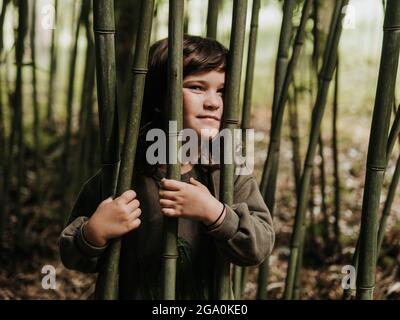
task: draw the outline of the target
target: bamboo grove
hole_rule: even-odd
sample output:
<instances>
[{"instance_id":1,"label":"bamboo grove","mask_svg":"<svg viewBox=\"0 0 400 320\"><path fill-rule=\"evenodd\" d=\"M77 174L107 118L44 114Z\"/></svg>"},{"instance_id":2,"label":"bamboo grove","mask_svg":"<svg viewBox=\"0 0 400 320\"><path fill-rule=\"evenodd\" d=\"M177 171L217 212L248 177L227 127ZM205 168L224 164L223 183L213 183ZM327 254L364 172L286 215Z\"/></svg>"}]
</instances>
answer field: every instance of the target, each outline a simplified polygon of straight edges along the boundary
<instances>
[{"instance_id":1,"label":"bamboo grove","mask_svg":"<svg viewBox=\"0 0 400 320\"><path fill-rule=\"evenodd\" d=\"M64 227L73 203L83 183L101 168L101 198L118 197L131 187L136 178L135 164L151 43L168 36L168 92L166 105L169 121L177 121L176 132L168 132L169 157L176 158L181 144L178 138L183 126L183 39L186 32L221 41L229 50L224 93L224 108L221 126L233 134L236 129L252 129L257 124L262 136L255 145L259 156L255 166L255 176L264 201L277 224L276 250L258 266L249 267L234 265L219 255L215 262L217 299L302 299L309 296L306 290L320 290L307 282L312 267L335 265L338 275L324 292L323 297L368 300L379 297L375 291L377 274L384 274L386 256L399 251L398 238L387 231L398 227L397 189L400 177L400 107L395 95L400 51L400 2L396 0L378 1L383 10L381 50L376 68L374 95L363 108L371 111L367 131L369 143L363 154L359 176L362 202L348 210L343 144L351 142L351 137L343 137L344 116L343 93L347 86L343 40L350 31L345 26L352 0L251 0L208 0L195 8L192 0L84 0L78 1L54 0L44 9L40 0L2 0L0 10L0 237L1 255L19 253L30 254L35 245L34 235L45 232L37 225L46 221L59 231ZM162 298L168 300L176 299L176 279L178 260L178 218L164 218L162 268ZM95 299L114 300L119 298L118 282L122 238L112 239L104 255L104 264L95 279ZM235 164L222 164L221 169L221 186L219 199L228 206L234 205ZM270 6L280 10L278 34L265 40L262 29ZM275 41L272 64L264 70L257 63L263 59L261 48L265 41ZM169 158L167 179L181 180L180 164ZM224 139L221 149L222 155L233 157L233 141ZM355 273L344 288L342 266L351 266ZM350 239L346 233L347 211L354 211L351 220L355 235ZM399 280L400 269L392 266L390 285ZM266 101L260 101L260 87L272 89ZM246 154L250 150L244 133L241 153ZM203 14L201 22L192 13L201 6ZM393 289L379 288L380 297ZM67 5L69 14L61 13ZM70 39L65 43L65 29Z\"/></svg>"}]
</instances>

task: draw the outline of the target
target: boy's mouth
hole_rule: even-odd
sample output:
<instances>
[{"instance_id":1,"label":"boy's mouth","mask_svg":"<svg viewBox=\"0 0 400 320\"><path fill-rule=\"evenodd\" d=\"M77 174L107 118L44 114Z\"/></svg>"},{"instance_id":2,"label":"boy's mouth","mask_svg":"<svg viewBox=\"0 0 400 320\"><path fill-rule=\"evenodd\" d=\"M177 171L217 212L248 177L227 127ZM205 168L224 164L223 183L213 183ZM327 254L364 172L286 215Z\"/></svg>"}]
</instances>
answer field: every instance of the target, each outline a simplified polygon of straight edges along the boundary
<instances>
[{"instance_id":1,"label":"boy's mouth","mask_svg":"<svg viewBox=\"0 0 400 320\"><path fill-rule=\"evenodd\" d=\"M202 119L207 119L214 120L220 122L220 119L218 117L210 115L199 115L201 116L197 116L197 118Z\"/></svg>"}]
</instances>

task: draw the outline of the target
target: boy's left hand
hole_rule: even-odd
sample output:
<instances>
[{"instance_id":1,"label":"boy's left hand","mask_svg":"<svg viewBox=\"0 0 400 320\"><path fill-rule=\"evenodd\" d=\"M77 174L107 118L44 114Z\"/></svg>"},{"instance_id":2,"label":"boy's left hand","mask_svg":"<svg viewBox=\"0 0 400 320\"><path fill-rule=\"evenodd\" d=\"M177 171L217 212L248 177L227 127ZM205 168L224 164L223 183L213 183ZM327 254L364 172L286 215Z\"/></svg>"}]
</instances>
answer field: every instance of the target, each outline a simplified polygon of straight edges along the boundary
<instances>
[{"instance_id":1,"label":"boy's left hand","mask_svg":"<svg viewBox=\"0 0 400 320\"><path fill-rule=\"evenodd\" d=\"M212 224L219 216L223 208L223 204L216 199L203 184L191 177L189 183L164 178L161 181L161 188L159 191L160 202L162 214L171 217L184 217L202 221L206 225Z\"/></svg>"}]
</instances>

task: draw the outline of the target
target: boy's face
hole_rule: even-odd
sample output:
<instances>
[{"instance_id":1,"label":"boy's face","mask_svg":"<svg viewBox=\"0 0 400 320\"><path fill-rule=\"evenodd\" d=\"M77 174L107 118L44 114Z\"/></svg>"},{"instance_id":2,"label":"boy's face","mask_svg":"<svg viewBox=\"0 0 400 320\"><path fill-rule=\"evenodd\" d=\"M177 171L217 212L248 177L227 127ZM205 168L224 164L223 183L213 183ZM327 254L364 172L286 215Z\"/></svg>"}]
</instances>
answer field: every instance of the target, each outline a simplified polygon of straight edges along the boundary
<instances>
[{"instance_id":1,"label":"boy's face","mask_svg":"<svg viewBox=\"0 0 400 320\"><path fill-rule=\"evenodd\" d=\"M225 72L217 71L212 71L203 73L189 75L183 79L183 127L195 130L199 137L201 135L205 138L212 139L216 136L220 128L223 110L223 97L225 77Z\"/></svg>"}]
</instances>

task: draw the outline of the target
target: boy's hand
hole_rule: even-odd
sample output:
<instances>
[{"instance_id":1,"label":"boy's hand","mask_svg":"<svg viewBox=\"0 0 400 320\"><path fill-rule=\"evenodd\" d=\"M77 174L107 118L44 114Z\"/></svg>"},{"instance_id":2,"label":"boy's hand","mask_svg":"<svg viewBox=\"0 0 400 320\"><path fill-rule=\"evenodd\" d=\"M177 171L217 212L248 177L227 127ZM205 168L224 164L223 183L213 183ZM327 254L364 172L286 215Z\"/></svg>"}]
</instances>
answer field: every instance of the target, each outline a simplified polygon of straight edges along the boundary
<instances>
[{"instance_id":1,"label":"boy's hand","mask_svg":"<svg viewBox=\"0 0 400 320\"><path fill-rule=\"evenodd\" d=\"M136 194L133 190L129 190L113 200L111 197L101 202L94 214L93 214L84 228L84 234L86 239L93 245L101 247L105 245L110 239L119 237L139 227L141 222L139 218L141 211L139 207L140 203L136 198Z\"/></svg>"},{"instance_id":2,"label":"boy's hand","mask_svg":"<svg viewBox=\"0 0 400 320\"><path fill-rule=\"evenodd\" d=\"M166 179L161 179L161 188L159 192L160 200L160 204L162 208L162 214L171 217L185 217L201 221L206 225L212 224L219 216L223 208L223 204L216 199L209 191L208 188L193 178L190 178L190 183ZM222 222L224 217L217 222Z\"/></svg>"}]
</instances>

